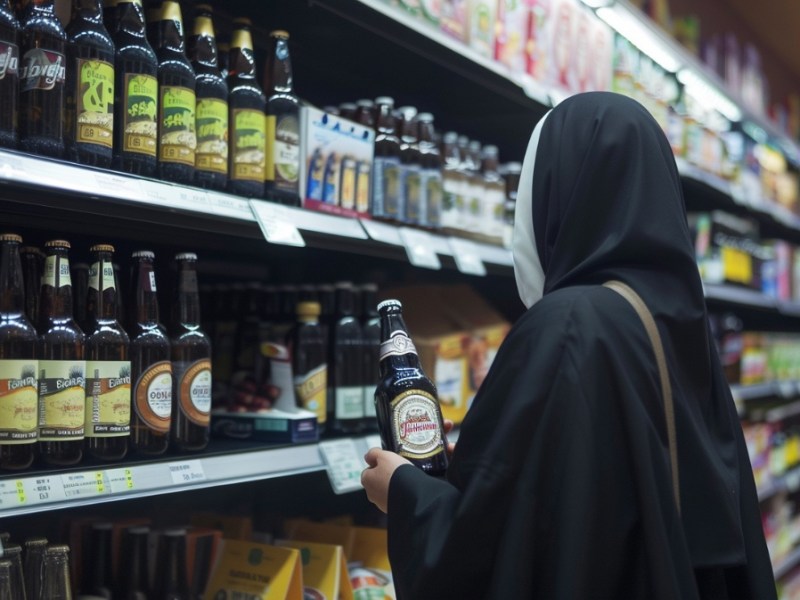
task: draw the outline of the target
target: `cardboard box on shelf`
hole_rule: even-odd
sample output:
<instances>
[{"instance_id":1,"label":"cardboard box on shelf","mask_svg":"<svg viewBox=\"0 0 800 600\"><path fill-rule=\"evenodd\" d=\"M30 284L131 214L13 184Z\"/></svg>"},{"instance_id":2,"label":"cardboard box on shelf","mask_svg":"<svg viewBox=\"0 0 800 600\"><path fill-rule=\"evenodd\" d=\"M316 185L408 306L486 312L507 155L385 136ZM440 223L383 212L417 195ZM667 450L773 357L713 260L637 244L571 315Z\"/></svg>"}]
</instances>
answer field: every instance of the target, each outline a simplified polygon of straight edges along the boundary
<instances>
[{"instance_id":1,"label":"cardboard box on shelf","mask_svg":"<svg viewBox=\"0 0 800 600\"><path fill-rule=\"evenodd\" d=\"M249 598L263 600L303 600L303 584L300 551L294 548L274 546L251 542L225 539L222 543L220 556L212 572L204 597L209 598Z\"/></svg>"}]
</instances>

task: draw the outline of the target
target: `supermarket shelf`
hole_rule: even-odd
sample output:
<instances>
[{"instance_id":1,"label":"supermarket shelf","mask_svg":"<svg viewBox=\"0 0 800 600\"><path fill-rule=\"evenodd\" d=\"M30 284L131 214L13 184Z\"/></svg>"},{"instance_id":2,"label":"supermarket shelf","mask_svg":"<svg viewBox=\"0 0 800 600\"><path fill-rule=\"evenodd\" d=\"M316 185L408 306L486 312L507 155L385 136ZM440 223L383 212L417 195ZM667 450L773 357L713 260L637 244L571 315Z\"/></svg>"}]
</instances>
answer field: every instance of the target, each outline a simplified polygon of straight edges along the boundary
<instances>
[{"instance_id":1,"label":"supermarket shelf","mask_svg":"<svg viewBox=\"0 0 800 600\"><path fill-rule=\"evenodd\" d=\"M775 478L770 482L758 487L757 492L759 501L763 501L779 493L786 491L793 492L800 488L800 467L795 467L783 475Z\"/></svg>"},{"instance_id":2,"label":"supermarket shelf","mask_svg":"<svg viewBox=\"0 0 800 600\"><path fill-rule=\"evenodd\" d=\"M228 444L214 439L210 447L215 454L168 456L151 462L121 463L111 465L85 466L64 470L22 474L0 478L0 519L62 508L71 508L130 499L296 475L325 470L326 464L321 448L324 443L267 448L238 444ZM363 455L368 448L380 444L379 437L372 435L352 439L359 463L359 474Z\"/></svg>"},{"instance_id":3,"label":"supermarket shelf","mask_svg":"<svg viewBox=\"0 0 800 600\"><path fill-rule=\"evenodd\" d=\"M800 547L794 549L783 559L773 567L774 576L776 580L783 577L793 570L796 566L800 565Z\"/></svg>"},{"instance_id":4,"label":"supermarket shelf","mask_svg":"<svg viewBox=\"0 0 800 600\"><path fill-rule=\"evenodd\" d=\"M741 402L772 397L780 393L784 388L778 389L778 382L768 382L759 384L745 385L734 384L730 386L733 397L737 402Z\"/></svg>"},{"instance_id":5,"label":"supermarket shelf","mask_svg":"<svg viewBox=\"0 0 800 600\"><path fill-rule=\"evenodd\" d=\"M781 310L780 306L794 306L794 304L786 304L782 303L779 307L779 302L772 298L760 292L753 290L725 284L710 284L706 283L704 286L704 292L707 300L713 300L755 308L773 311L777 311ZM787 313L787 317L792 315Z\"/></svg>"}]
</instances>

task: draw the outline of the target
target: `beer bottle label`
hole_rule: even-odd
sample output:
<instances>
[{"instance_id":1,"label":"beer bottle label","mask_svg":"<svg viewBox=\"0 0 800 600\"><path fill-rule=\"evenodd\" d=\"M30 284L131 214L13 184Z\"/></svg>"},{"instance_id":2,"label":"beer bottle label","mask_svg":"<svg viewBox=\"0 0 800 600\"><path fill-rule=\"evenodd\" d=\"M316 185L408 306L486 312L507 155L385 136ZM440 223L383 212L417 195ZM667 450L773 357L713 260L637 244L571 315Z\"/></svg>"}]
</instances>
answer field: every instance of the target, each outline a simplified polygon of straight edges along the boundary
<instances>
[{"instance_id":1,"label":"beer bottle label","mask_svg":"<svg viewBox=\"0 0 800 600\"><path fill-rule=\"evenodd\" d=\"M35 442L38 436L38 423L37 412L38 406L37 361L33 359L22 360L16 359L0 360L0 445L28 444Z\"/></svg>"},{"instance_id":2,"label":"beer bottle label","mask_svg":"<svg viewBox=\"0 0 800 600\"><path fill-rule=\"evenodd\" d=\"M356 203L356 174L355 165L349 163L343 166L341 181L340 200L340 205L344 208L352 210L355 209Z\"/></svg>"},{"instance_id":3,"label":"beer bottle label","mask_svg":"<svg viewBox=\"0 0 800 600\"><path fill-rule=\"evenodd\" d=\"M375 157L374 162L374 183L372 215L379 217L397 216L398 211L400 188L400 163L398 157Z\"/></svg>"},{"instance_id":4,"label":"beer bottle label","mask_svg":"<svg viewBox=\"0 0 800 600\"><path fill-rule=\"evenodd\" d=\"M170 427L172 406L172 395L173 387L172 366L169 361L161 361L151 365L145 369L136 381L133 393L133 404L134 410L139 419L151 430L160 433L167 433Z\"/></svg>"},{"instance_id":5,"label":"beer bottle label","mask_svg":"<svg viewBox=\"0 0 800 600\"><path fill-rule=\"evenodd\" d=\"M420 171L418 167L411 165L407 165L402 168L403 184L403 188L406 194L405 199L406 212L405 216L407 221L418 224L421 222L421 184Z\"/></svg>"},{"instance_id":6,"label":"beer bottle label","mask_svg":"<svg viewBox=\"0 0 800 600\"><path fill-rule=\"evenodd\" d=\"M196 138L195 125L196 96L194 91L188 88L176 86L161 86L159 134L160 135L159 158L161 162L177 163L194 167L195 163Z\"/></svg>"},{"instance_id":7,"label":"beer bottle label","mask_svg":"<svg viewBox=\"0 0 800 600\"><path fill-rule=\"evenodd\" d=\"M268 115L266 119L266 169L265 180L274 183L275 188L294 193L298 190L300 156L299 137L299 124L295 115Z\"/></svg>"},{"instance_id":8,"label":"beer bottle label","mask_svg":"<svg viewBox=\"0 0 800 600\"><path fill-rule=\"evenodd\" d=\"M59 286L60 287L71 286L71 278L68 260L62 259L60 261L58 256L52 255L46 257L44 269L43 284L53 287Z\"/></svg>"},{"instance_id":9,"label":"beer bottle label","mask_svg":"<svg viewBox=\"0 0 800 600\"><path fill-rule=\"evenodd\" d=\"M390 356L403 355L412 353L417 354L415 346L413 342L404 331L395 331L389 339L381 343L379 354L379 362Z\"/></svg>"},{"instance_id":10,"label":"beer bottle label","mask_svg":"<svg viewBox=\"0 0 800 600\"><path fill-rule=\"evenodd\" d=\"M80 143L94 143L111 149L113 145L114 74L114 66L104 61L78 59L78 66L79 85L77 87L77 122L76 141Z\"/></svg>"},{"instance_id":11,"label":"beer bottle label","mask_svg":"<svg viewBox=\"0 0 800 600\"><path fill-rule=\"evenodd\" d=\"M178 408L190 422L200 426L208 426L210 422L211 396L212 380L211 363L210 359L203 359L193 362L179 361L173 362L173 373L177 382Z\"/></svg>"},{"instance_id":12,"label":"beer bottle label","mask_svg":"<svg viewBox=\"0 0 800 600\"><path fill-rule=\"evenodd\" d=\"M391 401L391 430L396 452L404 457L419 459L433 456L444 450L442 443L442 433L440 428L438 406L437 400L427 392L413 389L404 391Z\"/></svg>"},{"instance_id":13,"label":"beer bottle label","mask_svg":"<svg viewBox=\"0 0 800 600\"><path fill-rule=\"evenodd\" d=\"M451 229L457 229L462 227L463 221L462 215L464 202L462 182L457 174L453 173L445 173L442 184L443 188L442 203L442 207L440 220L441 226Z\"/></svg>"},{"instance_id":14,"label":"beer bottle label","mask_svg":"<svg viewBox=\"0 0 800 600\"><path fill-rule=\"evenodd\" d=\"M130 435L131 398L131 369L129 361L91 361L86 361L86 386L85 437L116 437Z\"/></svg>"},{"instance_id":15,"label":"beer bottle label","mask_svg":"<svg viewBox=\"0 0 800 600\"><path fill-rule=\"evenodd\" d=\"M365 213L369 210L370 184L370 172L366 163L360 163L357 170L356 193L356 209L358 212Z\"/></svg>"},{"instance_id":16,"label":"beer bottle label","mask_svg":"<svg viewBox=\"0 0 800 600\"><path fill-rule=\"evenodd\" d=\"M441 214L443 194L442 179L441 172L434 169L426 169L422 171L422 178L421 189L425 197L421 204L424 211L422 224L433 227L439 227L441 224Z\"/></svg>"},{"instance_id":17,"label":"beer bottle label","mask_svg":"<svg viewBox=\"0 0 800 600\"><path fill-rule=\"evenodd\" d=\"M364 399L363 388L360 386L335 387L335 413L337 418L342 419L357 419L364 417Z\"/></svg>"},{"instance_id":18,"label":"beer bottle label","mask_svg":"<svg viewBox=\"0 0 800 600\"><path fill-rule=\"evenodd\" d=\"M200 170L223 174L228 174L228 105L226 101L213 98L198 99L196 109L197 135L196 168Z\"/></svg>"},{"instance_id":19,"label":"beer bottle label","mask_svg":"<svg viewBox=\"0 0 800 600\"><path fill-rule=\"evenodd\" d=\"M19 50L17 45L4 41L0 41L0 80L3 80L7 75L14 76L18 74L19 56Z\"/></svg>"},{"instance_id":20,"label":"beer bottle label","mask_svg":"<svg viewBox=\"0 0 800 600\"><path fill-rule=\"evenodd\" d=\"M230 175L233 180L255 181L262 184L265 179L266 125L264 113L258 110L250 109L234 109L233 114L233 171Z\"/></svg>"},{"instance_id":21,"label":"beer bottle label","mask_svg":"<svg viewBox=\"0 0 800 600\"><path fill-rule=\"evenodd\" d=\"M23 55L23 64L20 75L21 85L21 92L27 92L35 90L52 90L59 86L63 86L65 81L65 58L63 54L50 50L39 48L32 48Z\"/></svg>"},{"instance_id":22,"label":"beer bottle label","mask_svg":"<svg viewBox=\"0 0 800 600\"><path fill-rule=\"evenodd\" d=\"M339 194L339 175L340 163L335 154L331 153L326 163L324 173L322 195L322 200L327 204L338 205L340 197Z\"/></svg>"},{"instance_id":23,"label":"beer bottle label","mask_svg":"<svg viewBox=\"0 0 800 600\"><path fill-rule=\"evenodd\" d=\"M324 424L327 419L327 403L326 399L327 391L327 364L323 364L302 375L295 375L294 379L296 399L299 405L303 408L316 413L319 424Z\"/></svg>"},{"instance_id":24,"label":"beer bottle label","mask_svg":"<svg viewBox=\"0 0 800 600\"><path fill-rule=\"evenodd\" d=\"M157 118L158 86L157 79L152 75L127 73L125 77L125 84L123 106L125 110L123 118L124 131L123 142L123 150L155 157L157 148Z\"/></svg>"},{"instance_id":25,"label":"beer bottle label","mask_svg":"<svg viewBox=\"0 0 800 600\"><path fill-rule=\"evenodd\" d=\"M102 275L100 278L100 273L101 263L97 262L92 264L89 271L89 277L88 288L101 292L107 289L115 289L115 280L113 266L111 262L102 262ZM102 289L98 290L98 284L102 286Z\"/></svg>"},{"instance_id":26,"label":"beer bottle label","mask_svg":"<svg viewBox=\"0 0 800 600\"><path fill-rule=\"evenodd\" d=\"M85 393L85 362L77 360L39 360L39 441L61 441L80 440L84 438Z\"/></svg>"}]
</instances>

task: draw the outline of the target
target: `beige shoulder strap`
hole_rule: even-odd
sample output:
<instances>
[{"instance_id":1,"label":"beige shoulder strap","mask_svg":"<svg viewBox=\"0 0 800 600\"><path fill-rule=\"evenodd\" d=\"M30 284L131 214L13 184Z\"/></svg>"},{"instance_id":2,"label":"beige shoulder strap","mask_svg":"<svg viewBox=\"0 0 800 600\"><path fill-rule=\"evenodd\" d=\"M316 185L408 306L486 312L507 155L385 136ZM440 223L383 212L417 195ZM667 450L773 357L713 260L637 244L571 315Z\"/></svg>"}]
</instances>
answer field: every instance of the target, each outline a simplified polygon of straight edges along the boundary
<instances>
[{"instance_id":1,"label":"beige shoulder strap","mask_svg":"<svg viewBox=\"0 0 800 600\"><path fill-rule=\"evenodd\" d=\"M670 380L663 347L657 327L652 315L639 295L626 284L619 281L608 281L603 285L619 294L630 303L640 318L646 330L656 357L661 385L667 431L671 469L673 492L678 511L680 515L680 494L675 421L673 401Z\"/></svg>"}]
</instances>

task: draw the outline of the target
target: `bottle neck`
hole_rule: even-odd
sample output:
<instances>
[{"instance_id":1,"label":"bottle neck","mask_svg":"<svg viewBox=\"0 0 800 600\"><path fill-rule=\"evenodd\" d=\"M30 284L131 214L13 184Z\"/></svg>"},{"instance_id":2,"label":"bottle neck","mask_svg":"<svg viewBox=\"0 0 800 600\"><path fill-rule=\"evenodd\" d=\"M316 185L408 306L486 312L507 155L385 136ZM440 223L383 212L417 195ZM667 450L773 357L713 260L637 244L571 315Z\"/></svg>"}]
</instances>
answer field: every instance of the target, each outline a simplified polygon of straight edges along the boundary
<instances>
[{"instance_id":1,"label":"bottle neck","mask_svg":"<svg viewBox=\"0 0 800 600\"><path fill-rule=\"evenodd\" d=\"M252 36L249 30L245 29L237 29L233 34L228 56L228 68L230 77L235 76L255 79L255 62L253 48Z\"/></svg>"},{"instance_id":2,"label":"bottle neck","mask_svg":"<svg viewBox=\"0 0 800 600\"><path fill-rule=\"evenodd\" d=\"M191 62L199 64L209 68L217 69L218 63L218 55L216 42L211 18L207 16L198 16L195 20L193 34L189 41L188 56Z\"/></svg>"},{"instance_id":3,"label":"bottle neck","mask_svg":"<svg viewBox=\"0 0 800 600\"><path fill-rule=\"evenodd\" d=\"M185 49L182 21L178 18L164 18L158 22L158 40L159 48L172 50L173 51L183 53Z\"/></svg>"},{"instance_id":4,"label":"bottle neck","mask_svg":"<svg viewBox=\"0 0 800 600\"><path fill-rule=\"evenodd\" d=\"M415 347L408 335L406 326L400 313L389 313L381 316L381 343L379 357L379 370L382 377L400 369L420 369L420 363Z\"/></svg>"},{"instance_id":5,"label":"bottle neck","mask_svg":"<svg viewBox=\"0 0 800 600\"><path fill-rule=\"evenodd\" d=\"M355 300L353 291L349 289L339 289L336 293L336 312L337 318L349 317L355 315Z\"/></svg>"},{"instance_id":6,"label":"bottle neck","mask_svg":"<svg viewBox=\"0 0 800 600\"><path fill-rule=\"evenodd\" d=\"M46 17L55 18L55 11L54 0L31 0L27 8L26 15L29 19L34 17L39 18Z\"/></svg>"},{"instance_id":7,"label":"bottle neck","mask_svg":"<svg viewBox=\"0 0 800 600\"><path fill-rule=\"evenodd\" d=\"M24 313L25 303L23 273L18 243L13 242L4 242L0 251L0 316L20 315Z\"/></svg>"},{"instance_id":8,"label":"bottle neck","mask_svg":"<svg viewBox=\"0 0 800 600\"><path fill-rule=\"evenodd\" d=\"M103 5L102 0L73 0L73 18L77 18L97 24L102 24L103 20Z\"/></svg>"},{"instance_id":9,"label":"bottle neck","mask_svg":"<svg viewBox=\"0 0 800 600\"><path fill-rule=\"evenodd\" d=\"M173 322L177 325L191 326L195 327L200 325L200 307L196 268L195 263L186 261L179 263L177 277L177 295L173 307Z\"/></svg>"},{"instance_id":10,"label":"bottle neck","mask_svg":"<svg viewBox=\"0 0 800 600\"><path fill-rule=\"evenodd\" d=\"M59 249L54 252L48 254L45 260L44 273L42 277L40 312L44 330L49 319L68 319L73 317L73 306L72 287L70 274L69 261L65 250Z\"/></svg>"},{"instance_id":11,"label":"bottle neck","mask_svg":"<svg viewBox=\"0 0 800 600\"><path fill-rule=\"evenodd\" d=\"M150 326L158 324L159 318L159 309L158 305L155 275L153 264L150 260L141 260L137 265L134 272L135 298L133 305L133 320L140 325L148 325Z\"/></svg>"},{"instance_id":12,"label":"bottle neck","mask_svg":"<svg viewBox=\"0 0 800 600\"><path fill-rule=\"evenodd\" d=\"M63 600L71 598L71 591L68 562L67 554L48 554L45 555L42 570L42 583L41 598L49 598Z\"/></svg>"},{"instance_id":13,"label":"bottle neck","mask_svg":"<svg viewBox=\"0 0 800 600\"><path fill-rule=\"evenodd\" d=\"M89 275L87 302L87 316L90 322L98 320L111 320L116 318L117 310L117 292L111 253L107 252L99 252L94 255Z\"/></svg>"},{"instance_id":14,"label":"bottle neck","mask_svg":"<svg viewBox=\"0 0 800 600\"><path fill-rule=\"evenodd\" d=\"M395 134L396 122L392 112L392 107L385 105L379 105L376 127L376 130L380 133L387 135L391 135Z\"/></svg>"},{"instance_id":15,"label":"bottle neck","mask_svg":"<svg viewBox=\"0 0 800 600\"><path fill-rule=\"evenodd\" d=\"M145 40L145 20L144 11L140 1L136 0L131 1L125 0L119 1L116 8L117 14L117 31L122 31Z\"/></svg>"},{"instance_id":16,"label":"bottle neck","mask_svg":"<svg viewBox=\"0 0 800 600\"><path fill-rule=\"evenodd\" d=\"M266 65L266 88L271 96L274 93L281 93L288 94L293 92L293 86L292 69L289 54L288 40L281 38L274 38L273 45L269 59Z\"/></svg>"}]
</instances>

